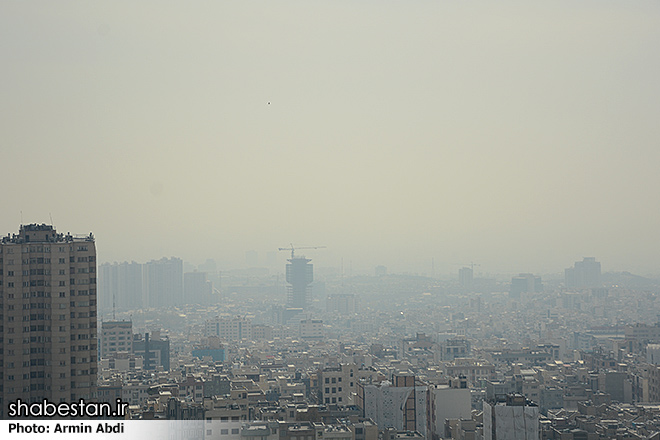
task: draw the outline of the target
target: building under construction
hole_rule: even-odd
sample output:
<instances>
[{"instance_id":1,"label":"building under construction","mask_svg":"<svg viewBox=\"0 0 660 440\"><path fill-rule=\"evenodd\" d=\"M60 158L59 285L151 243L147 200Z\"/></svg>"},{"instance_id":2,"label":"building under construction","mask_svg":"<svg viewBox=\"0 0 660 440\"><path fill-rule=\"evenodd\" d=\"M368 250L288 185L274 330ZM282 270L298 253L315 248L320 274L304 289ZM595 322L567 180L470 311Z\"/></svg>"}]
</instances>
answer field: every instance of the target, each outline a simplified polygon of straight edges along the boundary
<instances>
[{"instance_id":1,"label":"building under construction","mask_svg":"<svg viewBox=\"0 0 660 440\"><path fill-rule=\"evenodd\" d=\"M287 306L297 308L305 308L311 300L311 284L313 281L313 265L310 264L311 260L304 257L296 257L292 255L292 258L287 260L289 262L286 267L286 280L289 285L287 287Z\"/></svg>"}]
</instances>

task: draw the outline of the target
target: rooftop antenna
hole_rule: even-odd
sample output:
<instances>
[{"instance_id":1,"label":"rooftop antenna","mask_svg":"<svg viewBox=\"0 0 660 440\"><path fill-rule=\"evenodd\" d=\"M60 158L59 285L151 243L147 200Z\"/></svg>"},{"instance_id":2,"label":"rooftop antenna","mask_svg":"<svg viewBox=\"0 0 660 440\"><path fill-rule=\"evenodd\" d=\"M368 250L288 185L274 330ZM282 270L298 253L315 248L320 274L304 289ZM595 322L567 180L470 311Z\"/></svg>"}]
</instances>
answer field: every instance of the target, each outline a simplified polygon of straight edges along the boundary
<instances>
[{"instance_id":1,"label":"rooftop antenna","mask_svg":"<svg viewBox=\"0 0 660 440\"><path fill-rule=\"evenodd\" d=\"M20 213L21 219L21 225L23 225L23 213L21 209Z\"/></svg>"},{"instance_id":2,"label":"rooftop antenna","mask_svg":"<svg viewBox=\"0 0 660 440\"><path fill-rule=\"evenodd\" d=\"M51 225L55 224L53 222L52 215L49 211L49 216Z\"/></svg>"}]
</instances>

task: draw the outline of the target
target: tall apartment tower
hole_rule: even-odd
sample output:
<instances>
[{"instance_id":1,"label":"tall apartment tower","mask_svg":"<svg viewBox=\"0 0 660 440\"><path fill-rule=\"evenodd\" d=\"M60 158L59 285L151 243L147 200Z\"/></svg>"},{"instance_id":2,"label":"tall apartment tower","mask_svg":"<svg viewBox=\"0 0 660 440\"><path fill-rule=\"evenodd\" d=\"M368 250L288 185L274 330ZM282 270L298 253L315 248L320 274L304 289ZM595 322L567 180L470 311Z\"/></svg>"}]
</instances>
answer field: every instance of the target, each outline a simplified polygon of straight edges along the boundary
<instances>
[{"instance_id":1,"label":"tall apartment tower","mask_svg":"<svg viewBox=\"0 0 660 440\"><path fill-rule=\"evenodd\" d=\"M576 262L572 268L565 269L565 283L567 288L587 288L600 287L601 283L601 264L593 257L584 257L582 261Z\"/></svg>"},{"instance_id":2,"label":"tall apartment tower","mask_svg":"<svg viewBox=\"0 0 660 440\"><path fill-rule=\"evenodd\" d=\"M19 399L32 402L47 399L52 402L73 401L96 398L97 382L96 252L93 234L78 236L59 233L50 225L21 225L18 234L7 234L0 242L0 418L4 418L4 412L8 402Z\"/></svg>"},{"instance_id":3,"label":"tall apartment tower","mask_svg":"<svg viewBox=\"0 0 660 440\"><path fill-rule=\"evenodd\" d=\"M143 307L165 307L177 305L184 303L183 289L183 260L174 257L169 259L165 258L148 262L143 265Z\"/></svg>"},{"instance_id":4,"label":"tall apartment tower","mask_svg":"<svg viewBox=\"0 0 660 440\"><path fill-rule=\"evenodd\" d=\"M130 262L115 263L111 264L107 263L99 265L98 270L98 291L99 310L101 314L116 310L122 311L139 309L143 307L143 297L142 264L134 262Z\"/></svg>"},{"instance_id":5,"label":"tall apartment tower","mask_svg":"<svg viewBox=\"0 0 660 440\"><path fill-rule=\"evenodd\" d=\"M473 269L468 267L464 267L458 270L458 274L459 278L459 282L462 287L468 288L472 287L474 279L473 274Z\"/></svg>"},{"instance_id":6,"label":"tall apartment tower","mask_svg":"<svg viewBox=\"0 0 660 440\"><path fill-rule=\"evenodd\" d=\"M308 263L312 260L304 257L292 257L289 261L286 267L286 280L289 285L287 288L287 306L297 308L305 308L311 298L311 287L310 285L313 281L313 265Z\"/></svg>"}]
</instances>

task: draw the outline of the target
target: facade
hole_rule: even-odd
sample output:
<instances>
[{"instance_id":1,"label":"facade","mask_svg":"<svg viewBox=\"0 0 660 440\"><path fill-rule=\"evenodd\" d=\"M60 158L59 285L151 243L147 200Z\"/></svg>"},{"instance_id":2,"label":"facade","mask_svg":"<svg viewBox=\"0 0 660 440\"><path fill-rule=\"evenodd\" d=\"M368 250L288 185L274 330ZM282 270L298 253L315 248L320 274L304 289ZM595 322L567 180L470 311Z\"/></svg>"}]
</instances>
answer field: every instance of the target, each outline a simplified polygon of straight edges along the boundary
<instances>
[{"instance_id":1,"label":"facade","mask_svg":"<svg viewBox=\"0 0 660 440\"><path fill-rule=\"evenodd\" d=\"M187 304L207 304L211 303L213 288L212 282L207 279L207 274L204 272L188 272L184 274L184 302Z\"/></svg>"},{"instance_id":2,"label":"facade","mask_svg":"<svg viewBox=\"0 0 660 440\"><path fill-rule=\"evenodd\" d=\"M148 262L143 265L143 303L145 307L163 307L184 304L183 289L183 262L180 258L161 259Z\"/></svg>"},{"instance_id":3,"label":"facade","mask_svg":"<svg viewBox=\"0 0 660 440\"><path fill-rule=\"evenodd\" d=\"M229 341L252 340L252 320L248 318L239 316L233 317L215 317L205 322L205 336L215 336L224 341Z\"/></svg>"},{"instance_id":4,"label":"facade","mask_svg":"<svg viewBox=\"0 0 660 440\"><path fill-rule=\"evenodd\" d=\"M469 288L472 287L474 279L473 276L473 269L468 267L464 267L458 270L459 281L460 285L465 288Z\"/></svg>"},{"instance_id":5,"label":"facade","mask_svg":"<svg viewBox=\"0 0 660 440\"><path fill-rule=\"evenodd\" d=\"M100 358L108 357L118 352L132 352L133 348L132 341L133 341L132 326L132 321L108 321L102 322L99 346Z\"/></svg>"},{"instance_id":6,"label":"facade","mask_svg":"<svg viewBox=\"0 0 660 440\"><path fill-rule=\"evenodd\" d=\"M144 370L153 370L160 366L164 371L170 370L170 341L166 338L161 338L160 332L154 332L150 335L148 332L142 339L139 334L134 336L133 345L133 350L134 354L143 356L144 361Z\"/></svg>"},{"instance_id":7,"label":"facade","mask_svg":"<svg viewBox=\"0 0 660 440\"><path fill-rule=\"evenodd\" d=\"M303 340L313 341L316 340L322 340L324 336L323 325L323 321L318 319L302 319L299 324L299 337Z\"/></svg>"},{"instance_id":8,"label":"facade","mask_svg":"<svg viewBox=\"0 0 660 440\"><path fill-rule=\"evenodd\" d=\"M4 415L7 402L20 398L24 401L39 401L46 399L52 402L75 401L81 398L95 399L97 390L97 328L96 254L93 234L78 236L58 233L52 225L22 224L18 234L7 235L0 242L0 307L3 311L0 344L0 368L2 389L0 395L0 417Z\"/></svg>"},{"instance_id":9,"label":"facade","mask_svg":"<svg viewBox=\"0 0 660 440\"><path fill-rule=\"evenodd\" d=\"M465 377L471 384L476 385L486 381L495 379L496 375L496 370L495 365L480 359L463 358L459 358L446 365L446 373L452 377Z\"/></svg>"},{"instance_id":10,"label":"facade","mask_svg":"<svg viewBox=\"0 0 660 440\"><path fill-rule=\"evenodd\" d=\"M512 278L510 289L510 296L512 299L521 300L525 299L525 294L539 293L543 291L543 286L541 277L528 273L522 273L517 276Z\"/></svg>"},{"instance_id":11,"label":"facade","mask_svg":"<svg viewBox=\"0 0 660 440\"><path fill-rule=\"evenodd\" d=\"M334 312L339 314L343 316L351 315L355 314L357 310L356 303L356 296L353 294L334 294L327 297L326 304L326 312Z\"/></svg>"},{"instance_id":12,"label":"facade","mask_svg":"<svg viewBox=\"0 0 660 440\"><path fill-rule=\"evenodd\" d=\"M417 431L425 438L431 438L435 430L435 405L433 392L429 386L418 381L414 376L406 374L394 375L391 382L386 381L379 384L363 382L358 383L357 404L363 411L363 416L370 418L374 421L380 430L391 428L411 432Z\"/></svg>"},{"instance_id":13,"label":"facade","mask_svg":"<svg viewBox=\"0 0 660 440\"><path fill-rule=\"evenodd\" d=\"M471 352L471 346L467 338L463 337L457 337L453 338L450 338L438 344L439 354L439 359L443 361L451 361L460 358L466 358L470 356Z\"/></svg>"},{"instance_id":14,"label":"facade","mask_svg":"<svg viewBox=\"0 0 660 440\"><path fill-rule=\"evenodd\" d=\"M529 403L523 396L517 395L508 395L505 402L484 402L483 407L483 440L490 440L519 439L528 440L540 440L539 413L539 408Z\"/></svg>"},{"instance_id":15,"label":"facade","mask_svg":"<svg viewBox=\"0 0 660 440\"><path fill-rule=\"evenodd\" d=\"M143 301L142 264L134 262L111 263L107 263L99 265L99 291L98 295L99 299L99 308L102 313L117 310L129 310L143 308Z\"/></svg>"},{"instance_id":16,"label":"facade","mask_svg":"<svg viewBox=\"0 0 660 440\"><path fill-rule=\"evenodd\" d=\"M445 431L445 427L447 420L454 419L471 419L471 409L472 411L470 390L465 379L455 379L450 382L449 386L437 385L432 387L432 391L435 404L435 432L441 436Z\"/></svg>"},{"instance_id":17,"label":"facade","mask_svg":"<svg viewBox=\"0 0 660 440\"><path fill-rule=\"evenodd\" d=\"M305 308L311 299L311 284L313 281L313 265L309 264L311 260L304 257L294 257L286 261L290 261L286 266L286 280L289 285L287 288L287 306L297 308Z\"/></svg>"},{"instance_id":18,"label":"facade","mask_svg":"<svg viewBox=\"0 0 660 440\"><path fill-rule=\"evenodd\" d=\"M357 384L361 381L371 382L376 380L380 375L374 368L361 368L355 363L340 364L336 367L327 367L319 371L318 375L319 379L319 393L320 403L329 404L350 405L355 404L355 396L358 389Z\"/></svg>"},{"instance_id":19,"label":"facade","mask_svg":"<svg viewBox=\"0 0 660 440\"><path fill-rule=\"evenodd\" d=\"M584 257L582 262L576 262L572 268L565 269L565 283L567 288L580 288L600 287L601 283L601 266L600 262L597 262L594 257Z\"/></svg>"}]
</instances>

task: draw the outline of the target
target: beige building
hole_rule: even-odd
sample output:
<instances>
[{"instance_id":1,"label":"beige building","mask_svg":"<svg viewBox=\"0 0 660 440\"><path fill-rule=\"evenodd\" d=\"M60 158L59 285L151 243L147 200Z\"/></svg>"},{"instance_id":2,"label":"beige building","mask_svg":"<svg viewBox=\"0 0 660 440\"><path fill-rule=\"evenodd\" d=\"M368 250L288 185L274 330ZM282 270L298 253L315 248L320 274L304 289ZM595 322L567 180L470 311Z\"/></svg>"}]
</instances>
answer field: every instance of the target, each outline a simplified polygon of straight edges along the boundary
<instances>
[{"instance_id":1,"label":"beige building","mask_svg":"<svg viewBox=\"0 0 660 440\"><path fill-rule=\"evenodd\" d=\"M476 385L483 381L490 380L494 380L496 376L496 370L494 365L481 359L464 358L466 359L456 359L446 365L445 369L448 376L453 377L465 377L471 384Z\"/></svg>"},{"instance_id":2,"label":"beige building","mask_svg":"<svg viewBox=\"0 0 660 440\"><path fill-rule=\"evenodd\" d=\"M216 336L225 341L252 340L252 319L245 317L238 316L232 317L226 317L215 317L205 322L205 336Z\"/></svg>"},{"instance_id":3,"label":"beige building","mask_svg":"<svg viewBox=\"0 0 660 440\"><path fill-rule=\"evenodd\" d=\"M133 338L132 331L132 321L107 321L102 323L101 327L100 342L99 340L100 349L100 354L101 358L109 357L118 352L132 352L133 350L132 342Z\"/></svg>"},{"instance_id":4,"label":"beige building","mask_svg":"<svg viewBox=\"0 0 660 440\"><path fill-rule=\"evenodd\" d=\"M355 396L358 388L357 383L362 380L369 382L377 380L381 377L380 373L372 367L360 368L354 363L348 363L346 364L340 364L336 367L328 367L320 370L318 374L319 380L319 391L320 403L328 404L349 405L355 404Z\"/></svg>"},{"instance_id":5,"label":"beige building","mask_svg":"<svg viewBox=\"0 0 660 440\"><path fill-rule=\"evenodd\" d=\"M299 324L299 337L304 340L322 340L324 336L323 321L319 319L302 319Z\"/></svg>"},{"instance_id":6,"label":"beige building","mask_svg":"<svg viewBox=\"0 0 660 440\"><path fill-rule=\"evenodd\" d=\"M96 255L93 235L79 236L60 234L50 225L21 225L19 234L9 234L0 240L0 306L2 310L0 348L1 391L0 396L0 419L4 414L7 403L20 398L24 401L40 401L47 399L52 402L76 401L82 398L92 400L97 396L97 326Z\"/></svg>"}]
</instances>

